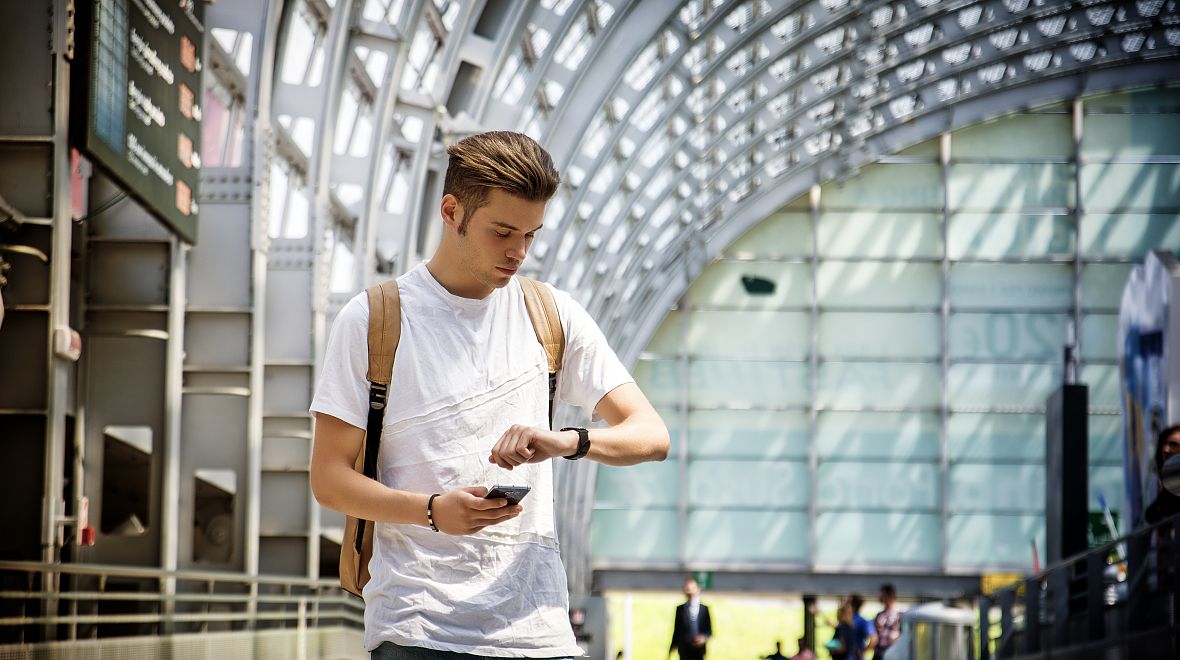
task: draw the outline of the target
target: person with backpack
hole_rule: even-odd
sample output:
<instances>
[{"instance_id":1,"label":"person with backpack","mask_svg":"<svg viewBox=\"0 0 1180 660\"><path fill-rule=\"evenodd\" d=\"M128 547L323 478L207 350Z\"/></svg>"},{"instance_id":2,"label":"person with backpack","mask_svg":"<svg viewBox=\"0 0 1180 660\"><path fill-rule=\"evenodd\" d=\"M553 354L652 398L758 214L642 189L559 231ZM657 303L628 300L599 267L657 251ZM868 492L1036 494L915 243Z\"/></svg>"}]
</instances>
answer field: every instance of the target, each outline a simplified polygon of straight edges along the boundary
<instances>
[{"instance_id":1,"label":"person with backpack","mask_svg":"<svg viewBox=\"0 0 1180 660\"><path fill-rule=\"evenodd\" d=\"M568 590L556 540L552 459L588 459L613 466L665 459L669 446L668 430L586 311L568 294L517 275L560 180L549 154L529 137L517 133L495 132L472 135L451 146L440 209L445 229L431 261L348 301L333 324L311 410L316 420L310 475L312 491L320 504L355 518L371 538L372 558L357 568L365 602L365 646L376 660L497 657L566 658L582 655L568 620ZM606 422L609 427L550 429L553 400L565 401ZM530 487L532 493L519 501L485 496L492 484Z\"/></svg>"}]
</instances>

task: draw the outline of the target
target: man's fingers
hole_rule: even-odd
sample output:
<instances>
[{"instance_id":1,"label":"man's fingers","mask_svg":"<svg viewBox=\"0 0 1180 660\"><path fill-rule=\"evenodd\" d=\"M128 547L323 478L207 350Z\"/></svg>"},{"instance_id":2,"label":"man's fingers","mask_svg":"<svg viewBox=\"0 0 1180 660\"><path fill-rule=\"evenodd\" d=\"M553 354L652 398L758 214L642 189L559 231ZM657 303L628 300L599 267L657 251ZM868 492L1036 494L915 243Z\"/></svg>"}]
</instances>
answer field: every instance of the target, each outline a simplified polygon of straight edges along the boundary
<instances>
[{"instance_id":1,"label":"man's fingers","mask_svg":"<svg viewBox=\"0 0 1180 660\"><path fill-rule=\"evenodd\" d=\"M478 522L488 525L504 522L518 516L523 509L519 504L514 506L506 507L493 513L491 512L485 512Z\"/></svg>"},{"instance_id":2,"label":"man's fingers","mask_svg":"<svg viewBox=\"0 0 1180 660\"><path fill-rule=\"evenodd\" d=\"M487 511L502 508L508 505L508 500L505 498L495 498L493 499L479 498L471 506L472 509L480 511Z\"/></svg>"}]
</instances>

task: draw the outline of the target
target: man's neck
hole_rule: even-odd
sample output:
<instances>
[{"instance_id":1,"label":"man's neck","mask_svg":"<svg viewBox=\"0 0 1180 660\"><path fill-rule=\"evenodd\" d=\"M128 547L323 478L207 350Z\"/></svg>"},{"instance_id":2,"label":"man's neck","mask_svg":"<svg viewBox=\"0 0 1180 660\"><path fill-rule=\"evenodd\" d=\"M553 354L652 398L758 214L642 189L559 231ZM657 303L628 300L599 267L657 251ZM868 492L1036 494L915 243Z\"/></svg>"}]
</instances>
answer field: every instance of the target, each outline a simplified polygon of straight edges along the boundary
<instances>
[{"instance_id":1,"label":"man's neck","mask_svg":"<svg viewBox=\"0 0 1180 660\"><path fill-rule=\"evenodd\" d=\"M462 298L475 299L484 299L493 292L468 276L458 260L447 250L441 245L430 260L426 263L426 267L432 277L445 289L451 294Z\"/></svg>"}]
</instances>

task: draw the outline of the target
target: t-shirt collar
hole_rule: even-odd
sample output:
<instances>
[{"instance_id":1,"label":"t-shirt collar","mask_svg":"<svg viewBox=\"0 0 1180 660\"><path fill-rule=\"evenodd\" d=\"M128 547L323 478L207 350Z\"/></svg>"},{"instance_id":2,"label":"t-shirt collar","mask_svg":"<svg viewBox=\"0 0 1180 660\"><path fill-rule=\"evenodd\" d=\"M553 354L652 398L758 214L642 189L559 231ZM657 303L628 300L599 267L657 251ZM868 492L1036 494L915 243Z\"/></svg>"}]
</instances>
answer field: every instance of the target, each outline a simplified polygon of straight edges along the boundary
<instances>
[{"instance_id":1,"label":"t-shirt collar","mask_svg":"<svg viewBox=\"0 0 1180 660\"><path fill-rule=\"evenodd\" d=\"M480 299L473 299L455 295L446 289L434 276L427 267L427 262L421 262L414 269L418 276L422 278L428 288L449 306L466 311L477 311L487 309L495 298L501 293L501 289L495 288L487 297Z\"/></svg>"}]
</instances>

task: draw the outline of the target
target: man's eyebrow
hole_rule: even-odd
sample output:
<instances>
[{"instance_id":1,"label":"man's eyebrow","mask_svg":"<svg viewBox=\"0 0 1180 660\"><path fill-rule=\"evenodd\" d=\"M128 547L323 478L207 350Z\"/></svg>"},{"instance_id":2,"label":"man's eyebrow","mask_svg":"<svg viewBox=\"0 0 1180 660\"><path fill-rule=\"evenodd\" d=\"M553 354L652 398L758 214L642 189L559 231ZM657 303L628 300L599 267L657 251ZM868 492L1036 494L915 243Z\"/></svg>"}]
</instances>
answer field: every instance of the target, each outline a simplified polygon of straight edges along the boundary
<instances>
[{"instance_id":1,"label":"man's eyebrow","mask_svg":"<svg viewBox=\"0 0 1180 660\"><path fill-rule=\"evenodd\" d=\"M501 221L497 221L493 220L491 224L494 226L512 231L521 231L518 227L509 223ZM537 228L524 233L534 233L540 230L544 226L540 224Z\"/></svg>"}]
</instances>

